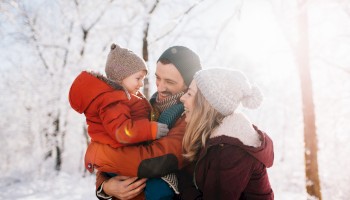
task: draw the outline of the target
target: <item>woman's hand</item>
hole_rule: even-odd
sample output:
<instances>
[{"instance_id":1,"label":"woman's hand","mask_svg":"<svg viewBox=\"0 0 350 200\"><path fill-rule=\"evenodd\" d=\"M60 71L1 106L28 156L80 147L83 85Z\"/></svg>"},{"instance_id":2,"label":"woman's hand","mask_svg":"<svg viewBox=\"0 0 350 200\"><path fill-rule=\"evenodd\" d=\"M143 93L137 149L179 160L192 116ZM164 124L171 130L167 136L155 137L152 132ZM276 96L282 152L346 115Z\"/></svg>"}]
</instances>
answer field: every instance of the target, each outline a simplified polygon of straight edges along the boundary
<instances>
[{"instance_id":1,"label":"woman's hand","mask_svg":"<svg viewBox=\"0 0 350 200\"><path fill-rule=\"evenodd\" d=\"M106 194L117 198L123 200L131 199L135 197L141 193L147 184L145 183L147 179L142 179L136 180L138 179L137 177L119 176L120 175L113 177L103 183L103 190Z\"/></svg>"}]
</instances>

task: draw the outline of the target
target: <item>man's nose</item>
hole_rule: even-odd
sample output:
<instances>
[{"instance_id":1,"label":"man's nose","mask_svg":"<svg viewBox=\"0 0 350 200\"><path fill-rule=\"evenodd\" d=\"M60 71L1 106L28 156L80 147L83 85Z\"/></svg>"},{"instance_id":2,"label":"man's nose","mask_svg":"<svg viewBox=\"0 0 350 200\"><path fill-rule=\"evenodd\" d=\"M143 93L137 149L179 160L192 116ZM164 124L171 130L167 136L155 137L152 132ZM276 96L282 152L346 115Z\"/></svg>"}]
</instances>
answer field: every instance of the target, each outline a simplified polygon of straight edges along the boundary
<instances>
[{"instance_id":1,"label":"man's nose","mask_svg":"<svg viewBox=\"0 0 350 200\"><path fill-rule=\"evenodd\" d=\"M157 85L157 89L159 93L160 92L166 91L166 89L165 84L161 81L159 81Z\"/></svg>"}]
</instances>

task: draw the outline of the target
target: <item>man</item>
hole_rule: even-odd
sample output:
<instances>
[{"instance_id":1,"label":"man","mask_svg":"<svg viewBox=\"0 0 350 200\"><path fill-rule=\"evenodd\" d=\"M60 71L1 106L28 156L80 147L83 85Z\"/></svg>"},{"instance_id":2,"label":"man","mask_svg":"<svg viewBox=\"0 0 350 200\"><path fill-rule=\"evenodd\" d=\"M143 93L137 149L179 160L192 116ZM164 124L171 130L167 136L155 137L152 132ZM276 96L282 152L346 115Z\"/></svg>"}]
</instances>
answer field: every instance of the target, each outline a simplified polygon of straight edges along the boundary
<instances>
[{"instance_id":1,"label":"man","mask_svg":"<svg viewBox=\"0 0 350 200\"><path fill-rule=\"evenodd\" d=\"M107 199L111 197L115 197L121 199L143 198L142 192L145 186L145 178L160 177L177 170L183 166L182 149L182 140L185 130L186 123L181 116L183 110L183 106L179 99L184 93L191 82L194 74L201 69L200 59L196 53L186 47L180 46L174 46L167 49L160 57L157 62L156 73L156 81L157 91L152 97L150 101L154 111L151 117L163 123L168 124L170 130L167 136L146 145L119 147L121 148L114 149L107 146L92 142L89 146L88 151L90 151L88 158L92 156L95 148L103 148L108 156L104 158L118 167L119 174L128 176L117 176L110 179L102 173L98 172L96 178L97 197L100 199ZM88 167L94 167L93 163L87 163ZM144 179L137 180L137 176Z\"/></svg>"}]
</instances>

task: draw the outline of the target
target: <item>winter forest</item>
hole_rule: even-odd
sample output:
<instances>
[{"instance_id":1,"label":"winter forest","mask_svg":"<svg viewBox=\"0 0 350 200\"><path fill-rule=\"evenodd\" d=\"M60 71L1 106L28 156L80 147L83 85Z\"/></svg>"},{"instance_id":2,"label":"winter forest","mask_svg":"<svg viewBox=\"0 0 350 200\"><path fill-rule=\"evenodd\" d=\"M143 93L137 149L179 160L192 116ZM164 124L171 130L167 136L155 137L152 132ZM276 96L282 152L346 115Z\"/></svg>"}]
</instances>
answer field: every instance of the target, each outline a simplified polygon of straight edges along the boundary
<instances>
[{"instance_id":1,"label":"winter forest","mask_svg":"<svg viewBox=\"0 0 350 200\"><path fill-rule=\"evenodd\" d=\"M95 175L84 170L83 159L89 139L86 130L85 118L71 109L68 100L69 87L76 76L83 70L91 70L104 73L104 67L110 45L114 42L133 51L144 58L150 69L143 91L148 97L156 90L154 73L157 59L164 50L173 45L187 46L199 54L204 68L223 67L238 69L246 73L249 79L260 87L264 94L264 104L256 111L243 110L257 126L269 134L274 142L275 159L273 167L268 169L271 183L277 200L295 200L308 199L345 200L350 198L350 171L346 169L350 164L350 55L350 0L185 0L109 0L99 1L77 0L1 0L0 5L0 89L1 93L0 104L0 171L0 199L42 200L55 199L95 199Z\"/></svg>"}]
</instances>

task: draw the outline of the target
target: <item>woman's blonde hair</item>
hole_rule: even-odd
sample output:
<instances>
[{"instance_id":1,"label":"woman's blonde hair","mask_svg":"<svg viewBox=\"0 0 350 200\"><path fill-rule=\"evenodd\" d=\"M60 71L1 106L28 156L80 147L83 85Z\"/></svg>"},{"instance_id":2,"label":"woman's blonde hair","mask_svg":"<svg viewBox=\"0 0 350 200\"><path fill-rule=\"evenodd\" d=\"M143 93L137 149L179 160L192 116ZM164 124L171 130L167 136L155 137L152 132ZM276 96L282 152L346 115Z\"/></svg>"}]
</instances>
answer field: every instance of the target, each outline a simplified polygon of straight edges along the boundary
<instances>
[{"instance_id":1,"label":"woman's blonde hair","mask_svg":"<svg viewBox=\"0 0 350 200\"><path fill-rule=\"evenodd\" d=\"M220 124L224 116L214 109L208 102L204 97L200 91L201 90L197 90L194 101L194 106L190 120L187 124L186 130L184 136L182 145L183 149L183 156L190 161L198 160L198 155L201 148L205 146L206 142L215 127L216 127Z\"/></svg>"}]
</instances>

